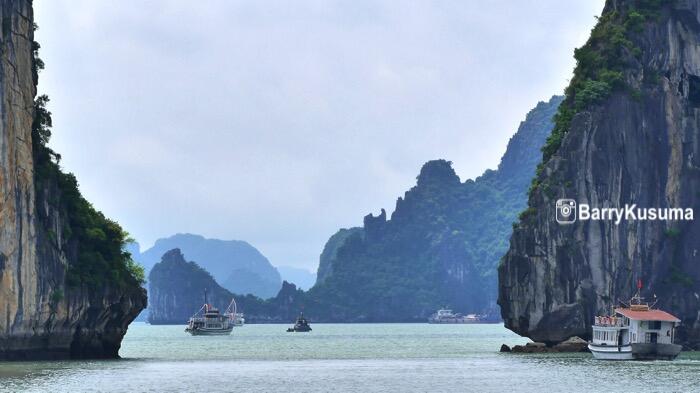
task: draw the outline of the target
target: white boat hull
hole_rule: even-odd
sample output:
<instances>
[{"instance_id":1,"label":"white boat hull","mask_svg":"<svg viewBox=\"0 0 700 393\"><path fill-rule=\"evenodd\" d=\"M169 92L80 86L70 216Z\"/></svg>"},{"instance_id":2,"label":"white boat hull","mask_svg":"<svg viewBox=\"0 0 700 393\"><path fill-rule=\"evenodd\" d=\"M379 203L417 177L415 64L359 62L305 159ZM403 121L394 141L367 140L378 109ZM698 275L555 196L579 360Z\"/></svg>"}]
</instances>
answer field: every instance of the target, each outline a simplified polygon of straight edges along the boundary
<instances>
[{"instance_id":1,"label":"white boat hull","mask_svg":"<svg viewBox=\"0 0 700 393\"><path fill-rule=\"evenodd\" d=\"M596 359L607 360L672 360L677 357L681 350L681 346L674 344L664 344L647 343L643 344L635 344L620 346L605 346L590 344L587 347Z\"/></svg>"},{"instance_id":2,"label":"white boat hull","mask_svg":"<svg viewBox=\"0 0 700 393\"><path fill-rule=\"evenodd\" d=\"M632 351L632 347L629 345L619 347L617 346L604 346L589 344L588 348L592 354L596 359L605 360L633 360L634 358Z\"/></svg>"}]
</instances>

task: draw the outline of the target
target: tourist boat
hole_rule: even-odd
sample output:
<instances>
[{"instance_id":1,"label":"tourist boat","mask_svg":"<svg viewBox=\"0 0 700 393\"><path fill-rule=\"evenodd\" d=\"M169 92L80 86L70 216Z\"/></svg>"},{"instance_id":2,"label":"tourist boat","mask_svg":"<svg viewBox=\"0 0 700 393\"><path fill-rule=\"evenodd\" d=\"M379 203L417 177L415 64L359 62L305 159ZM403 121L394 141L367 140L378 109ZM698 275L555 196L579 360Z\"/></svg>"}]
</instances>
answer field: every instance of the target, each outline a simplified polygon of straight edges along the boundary
<instances>
[{"instance_id":1,"label":"tourist boat","mask_svg":"<svg viewBox=\"0 0 700 393\"><path fill-rule=\"evenodd\" d=\"M223 314L220 313L218 309L208 304L206 291L205 292L205 304L188 320L188 327L184 330L192 335L229 335L234 326L242 326L244 322L243 313L237 313L235 299L233 299Z\"/></svg>"},{"instance_id":2,"label":"tourist boat","mask_svg":"<svg viewBox=\"0 0 700 393\"><path fill-rule=\"evenodd\" d=\"M303 311L297 319L294 326L290 328L287 329L287 332L309 332L312 330L307 320L303 315Z\"/></svg>"},{"instance_id":3,"label":"tourist boat","mask_svg":"<svg viewBox=\"0 0 700 393\"><path fill-rule=\"evenodd\" d=\"M653 308L653 306L643 302L638 290L637 294L631 300L629 306L616 308L612 316L596 316L592 332L592 339L589 343L588 348L596 359L613 360L674 360L681 351L681 345L674 344L675 327L680 323L680 319L667 312ZM638 289L642 286L638 283Z\"/></svg>"},{"instance_id":4,"label":"tourist boat","mask_svg":"<svg viewBox=\"0 0 700 393\"><path fill-rule=\"evenodd\" d=\"M429 317L428 322L432 324L457 324L480 323L480 317L475 314L469 314L465 316L459 313L455 314L449 309L438 309L437 312Z\"/></svg>"}]
</instances>

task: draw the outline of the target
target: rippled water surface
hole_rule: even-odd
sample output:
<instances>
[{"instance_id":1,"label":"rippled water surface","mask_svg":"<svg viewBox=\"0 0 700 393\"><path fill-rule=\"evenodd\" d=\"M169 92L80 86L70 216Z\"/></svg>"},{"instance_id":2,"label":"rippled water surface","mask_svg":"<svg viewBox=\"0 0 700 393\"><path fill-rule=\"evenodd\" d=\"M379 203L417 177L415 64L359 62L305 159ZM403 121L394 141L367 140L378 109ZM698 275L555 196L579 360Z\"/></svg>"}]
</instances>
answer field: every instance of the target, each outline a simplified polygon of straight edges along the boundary
<instances>
[{"instance_id":1,"label":"rippled water surface","mask_svg":"<svg viewBox=\"0 0 700 393\"><path fill-rule=\"evenodd\" d=\"M593 360L590 354L502 354L498 352L501 344L521 344L526 341L499 325L358 324L314 324L312 333L286 333L286 325L248 325L234 330L230 337L192 337L183 332L184 326L155 326L134 322L124 340L120 360L0 363L0 392L19 392L47 391L54 392L277 392L491 392L523 391L542 392L700 392L700 353L685 353L674 362L606 362Z\"/></svg>"}]
</instances>

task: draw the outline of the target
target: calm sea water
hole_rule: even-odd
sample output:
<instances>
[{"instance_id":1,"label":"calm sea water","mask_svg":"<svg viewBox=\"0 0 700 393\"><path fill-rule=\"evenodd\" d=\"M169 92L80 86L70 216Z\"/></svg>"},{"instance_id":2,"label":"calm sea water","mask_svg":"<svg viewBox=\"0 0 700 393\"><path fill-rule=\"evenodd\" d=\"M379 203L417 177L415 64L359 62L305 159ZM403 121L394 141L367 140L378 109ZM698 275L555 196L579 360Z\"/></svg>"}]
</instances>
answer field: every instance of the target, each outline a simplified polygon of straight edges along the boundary
<instances>
[{"instance_id":1,"label":"calm sea water","mask_svg":"<svg viewBox=\"0 0 700 393\"><path fill-rule=\"evenodd\" d=\"M590 354L504 354L497 352L503 342L512 345L527 342L500 325L357 324L314 324L312 333L286 333L287 325L248 325L236 329L228 337L193 337L186 334L183 326L153 326L134 322L125 338L121 352L122 360L0 363L0 392L327 392L489 392L526 391L545 393L556 392L700 392L700 353L685 353L674 362L606 362L593 360Z\"/></svg>"}]
</instances>

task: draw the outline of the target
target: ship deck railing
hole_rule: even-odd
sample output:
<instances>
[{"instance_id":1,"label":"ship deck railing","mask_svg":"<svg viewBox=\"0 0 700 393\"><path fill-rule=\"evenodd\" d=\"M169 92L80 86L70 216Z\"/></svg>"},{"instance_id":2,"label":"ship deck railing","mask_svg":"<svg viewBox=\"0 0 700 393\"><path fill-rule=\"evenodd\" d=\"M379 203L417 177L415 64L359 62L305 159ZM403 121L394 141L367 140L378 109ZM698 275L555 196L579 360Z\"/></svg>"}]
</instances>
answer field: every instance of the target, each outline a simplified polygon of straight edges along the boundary
<instances>
[{"instance_id":1,"label":"ship deck railing","mask_svg":"<svg viewBox=\"0 0 700 393\"><path fill-rule=\"evenodd\" d=\"M617 317L597 316L595 318L595 326L604 327L627 327L629 326L626 322L624 318Z\"/></svg>"}]
</instances>

